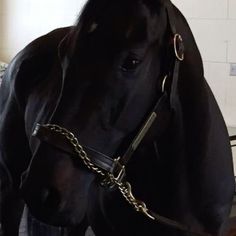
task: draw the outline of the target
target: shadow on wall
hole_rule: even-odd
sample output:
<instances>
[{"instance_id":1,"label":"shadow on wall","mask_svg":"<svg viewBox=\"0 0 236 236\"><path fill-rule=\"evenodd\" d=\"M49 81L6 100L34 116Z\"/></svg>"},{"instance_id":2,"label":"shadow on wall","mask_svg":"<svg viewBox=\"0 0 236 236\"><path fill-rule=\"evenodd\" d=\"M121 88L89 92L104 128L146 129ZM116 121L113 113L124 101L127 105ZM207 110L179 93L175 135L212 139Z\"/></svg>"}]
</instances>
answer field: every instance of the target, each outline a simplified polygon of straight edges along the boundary
<instances>
[{"instance_id":1,"label":"shadow on wall","mask_svg":"<svg viewBox=\"0 0 236 236\"><path fill-rule=\"evenodd\" d=\"M4 35L6 35L7 19L7 17L6 16L8 11L7 6L7 0L0 0L0 61L6 61L6 49L4 45L6 45L4 41L5 41L5 39Z\"/></svg>"}]
</instances>

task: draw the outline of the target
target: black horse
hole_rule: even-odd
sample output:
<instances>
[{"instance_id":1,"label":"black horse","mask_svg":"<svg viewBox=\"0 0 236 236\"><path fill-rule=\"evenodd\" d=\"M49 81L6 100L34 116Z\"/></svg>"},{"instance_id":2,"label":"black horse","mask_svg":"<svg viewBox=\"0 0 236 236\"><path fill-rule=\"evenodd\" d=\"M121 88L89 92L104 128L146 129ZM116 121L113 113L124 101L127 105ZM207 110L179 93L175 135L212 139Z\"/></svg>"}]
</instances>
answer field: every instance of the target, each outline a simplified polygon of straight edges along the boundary
<instances>
[{"instance_id":1,"label":"black horse","mask_svg":"<svg viewBox=\"0 0 236 236\"><path fill-rule=\"evenodd\" d=\"M157 235L168 236L191 235L220 235L230 211L234 188L234 184L231 151L227 130L220 111L210 89L205 81L201 57L190 29L185 19L169 0L90 0L85 6L77 24L73 27L58 29L34 41L16 56L6 72L0 93L0 139L1 223L4 236L13 236L18 234L18 226L25 201L32 215L40 220L52 225L70 227L75 235L83 235L88 225L91 225L96 235ZM127 180L131 183L135 199L129 194ZM136 201L136 197L146 203L148 209L140 202ZM157 216L159 222L154 221ZM163 218L153 212L160 214Z\"/></svg>"}]
</instances>

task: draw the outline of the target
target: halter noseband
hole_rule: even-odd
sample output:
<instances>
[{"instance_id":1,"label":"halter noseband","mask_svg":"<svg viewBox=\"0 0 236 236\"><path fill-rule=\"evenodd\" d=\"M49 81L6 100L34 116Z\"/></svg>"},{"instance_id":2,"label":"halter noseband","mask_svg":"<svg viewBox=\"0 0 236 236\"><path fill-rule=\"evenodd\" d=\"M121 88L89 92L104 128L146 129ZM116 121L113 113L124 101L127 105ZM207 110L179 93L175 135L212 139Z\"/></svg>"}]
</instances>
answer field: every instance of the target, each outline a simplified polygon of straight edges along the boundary
<instances>
[{"instance_id":1,"label":"halter noseband","mask_svg":"<svg viewBox=\"0 0 236 236\"><path fill-rule=\"evenodd\" d=\"M144 202L139 201L133 196L130 184L125 181L125 167L143 139L151 128L157 117L166 106L174 103L174 94L176 93L178 81L180 64L184 59L184 46L182 38L180 34L178 34L175 25L175 18L172 4L168 4L166 8L168 20L172 35L173 49L175 55L173 72L171 73L172 77L171 91L169 96L166 91L166 81L169 76L165 76L162 85L162 95L158 100L144 123L126 151L124 155L116 159L114 159L87 146L82 146L74 135L68 130L57 125L47 124L43 125L37 124L32 135L45 142L69 154L74 157L78 157L79 156L88 169L89 169L102 177L102 185L107 186L116 186L128 202L133 206L135 210L142 213L151 219L171 227L200 236L211 236L207 233L194 231L187 226L155 213L147 208Z\"/></svg>"}]
</instances>

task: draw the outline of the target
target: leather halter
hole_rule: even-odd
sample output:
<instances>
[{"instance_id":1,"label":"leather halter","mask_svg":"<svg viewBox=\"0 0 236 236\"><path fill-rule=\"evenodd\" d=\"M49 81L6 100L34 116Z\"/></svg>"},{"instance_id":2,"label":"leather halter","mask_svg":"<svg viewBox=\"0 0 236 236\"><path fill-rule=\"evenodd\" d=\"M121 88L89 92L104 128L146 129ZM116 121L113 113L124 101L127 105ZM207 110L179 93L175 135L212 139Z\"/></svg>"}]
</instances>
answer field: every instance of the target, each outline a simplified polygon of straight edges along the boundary
<instances>
[{"instance_id":1,"label":"leather halter","mask_svg":"<svg viewBox=\"0 0 236 236\"><path fill-rule=\"evenodd\" d=\"M156 119L163 109L174 103L174 99L176 92L178 83L179 71L180 62L184 60L184 45L180 34L177 34L176 28L174 22L174 14L173 10L172 5L168 5L166 8L169 24L171 30L172 36L172 46L175 56L173 73L169 67L168 75L164 79L162 85L162 96L158 100L150 113L148 117L141 127L138 133L133 140L126 151L123 156L119 157L119 160L108 156L92 148L83 145L83 147L93 161L95 165L107 172L112 174L116 176L124 177L124 175L120 175L124 165L125 167L135 151L148 132L150 130ZM75 151L68 142L65 142L65 139L58 134L50 131L47 127L37 124L33 132L32 136L35 136L41 140L46 142L62 150L71 155L76 155ZM169 75L172 75L172 82L170 94L170 99L166 89L166 80L169 79ZM169 63L173 65L173 62Z\"/></svg>"},{"instance_id":2,"label":"leather halter","mask_svg":"<svg viewBox=\"0 0 236 236\"><path fill-rule=\"evenodd\" d=\"M168 106L168 96L166 92L165 92L158 101L153 110L144 124L132 142L123 156L118 159L112 158L87 146L82 146L94 164L101 169L115 176L119 176L119 180L123 180L121 179L126 176L124 172L121 176L122 171L123 173L124 166L126 166L135 151L152 126L157 116L165 106ZM47 127L43 125L37 124L32 135L45 142L75 157L77 154L74 149L69 142L66 142L64 137L57 133L53 132Z\"/></svg>"},{"instance_id":3,"label":"leather halter","mask_svg":"<svg viewBox=\"0 0 236 236\"><path fill-rule=\"evenodd\" d=\"M83 145L83 148L88 155L94 165L106 172L113 175L118 181L122 181L125 177L125 167L129 161L135 151L148 132L151 128L155 121L157 117L165 107L174 106L175 102L175 97L177 89L178 83L180 62L184 60L184 46L182 38L180 34L178 34L175 25L175 16L172 4L170 2L166 7L167 16L171 32L171 36L173 45L173 55L175 56L173 68L168 71L168 75L164 78L162 85L162 90L163 94L158 100L144 123L126 151L124 155L116 159L112 158L89 147ZM43 125L37 124L34 130L32 135L45 142L73 156L78 156L70 142L66 142L65 137L56 132L52 132L47 126ZM210 236L210 234L204 232L200 232L194 231L185 225L167 218L159 215L153 212L151 212L158 222L166 225L195 235L204 236ZM172 74L172 82L170 90L170 94L169 96L165 88L166 86L166 81ZM172 65L172 61L170 64Z\"/></svg>"}]
</instances>

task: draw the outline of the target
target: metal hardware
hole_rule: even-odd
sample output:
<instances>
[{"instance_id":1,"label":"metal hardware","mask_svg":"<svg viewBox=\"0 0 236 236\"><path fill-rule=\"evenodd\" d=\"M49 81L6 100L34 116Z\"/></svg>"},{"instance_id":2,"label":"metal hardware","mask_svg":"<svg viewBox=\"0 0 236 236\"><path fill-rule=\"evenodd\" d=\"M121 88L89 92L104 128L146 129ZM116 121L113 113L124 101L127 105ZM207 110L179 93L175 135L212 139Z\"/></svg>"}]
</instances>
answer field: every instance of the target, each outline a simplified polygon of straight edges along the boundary
<instances>
[{"instance_id":1,"label":"metal hardware","mask_svg":"<svg viewBox=\"0 0 236 236\"><path fill-rule=\"evenodd\" d=\"M183 41L182 36L179 34L175 34L174 37L174 49L176 58L180 61L183 61L184 59L184 53L182 50L181 55L180 54L179 47L178 49L180 42L182 45Z\"/></svg>"},{"instance_id":2,"label":"metal hardware","mask_svg":"<svg viewBox=\"0 0 236 236\"><path fill-rule=\"evenodd\" d=\"M165 91L165 86L168 76L169 75L166 75L163 80L162 85L162 93L166 92Z\"/></svg>"},{"instance_id":3,"label":"metal hardware","mask_svg":"<svg viewBox=\"0 0 236 236\"><path fill-rule=\"evenodd\" d=\"M128 191L129 199L128 201L135 201L135 210L139 212L140 211L145 215L150 218L150 219L155 220L155 216L154 218L148 211L148 209L145 203L141 201L136 200L132 193L132 188L130 184L131 183L126 182L126 186Z\"/></svg>"},{"instance_id":4,"label":"metal hardware","mask_svg":"<svg viewBox=\"0 0 236 236\"><path fill-rule=\"evenodd\" d=\"M42 126L47 128L54 132L58 133L64 136L73 146L75 151L81 159L87 168L91 170L97 174L103 177L104 181L102 183L103 186L106 186L108 184L112 186L117 186L123 196L127 201L130 205L132 205L137 212L140 212L145 215L149 218L153 220L155 220L155 216L154 218L149 212L147 207L145 203L136 199L133 195L131 186L129 182L123 180L122 176L124 175L125 171L125 166L123 166L121 170L117 176L116 177L111 173L107 173L94 165L83 148L79 143L77 138L74 135L74 134L69 131L68 130L57 125L51 124L45 124L47 125L42 125ZM119 158L116 160L119 161Z\"/></svg>"},{"instance_id":5,"label":"metal hardware","mask_svg":"<svg viewBox=\"0 0 236 236\"><path fill-rule=\"evenodd\" d=\"M108 174L106 178L103 178L102 183L101 181L101 186L105 187L114 188L112 187L116 186L115 182L120 183L121 183L125 175L125 166L123 165L119 171L119 172L116 177L114 174L108 173ZM118 158L114 160L116 164L119 162L120 158L119 156Z\"/></svg>"},{"instance_id":6,"label":"metal hardware","mask_svg":"<svg viewBox=\"0 0 236 236\"><path fill-rule=\"evenodd\" d=\"M121 182L123 177L124 177L125 173L125 166L122 166L121 170L120 171L117 176L116 178L114 175L115 180L119 182Z\"/></svg>"}]
</instances>

